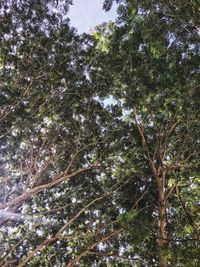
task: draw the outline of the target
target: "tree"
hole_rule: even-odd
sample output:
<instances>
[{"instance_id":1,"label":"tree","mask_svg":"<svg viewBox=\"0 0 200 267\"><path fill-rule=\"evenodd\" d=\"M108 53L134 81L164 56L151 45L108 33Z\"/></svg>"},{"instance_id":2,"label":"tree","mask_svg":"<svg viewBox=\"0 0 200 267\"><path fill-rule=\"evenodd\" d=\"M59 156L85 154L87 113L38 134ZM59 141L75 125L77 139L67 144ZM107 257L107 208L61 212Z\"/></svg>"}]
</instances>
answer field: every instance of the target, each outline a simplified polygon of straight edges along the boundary
<instances>
[{"instance_id":1,"label":"tree","mask_svg":"<svg viewBox=\"0 0 200 267\"><path fill-rule=\"evenodd\" d=\"M114 143L116 139L112 124L121 125L111 115L112 111L104 108L96 98L96 93L92 83L87 76L87 67L85 63L87 40L81 39L76 33L74 29L69 27L69 21L64 15L71 1L33 1L1 1L1 49L0 53L1 61L1 116L0 120L1 126L1 202L0 206L1 246L1 266L65 266L73 266L85 256L88 256L84 264L89 266L94 260L94 255L105 250L103 244L114 238L121 230L116 221L118 208L112 201L113 197L122 185L120 181L111 177L110 172L112 161L104 161L114 151L110 143ZM113 217L113 222L107 219L108 214ZM109 179L105 180L106 172ZM112 229L115 223L117 228Z\"/></svg>"},{"instance_id":2,"label":"tree","mask_svg":"<svg viewBox=\"0 0 200 267\"><path fill-rule=\"evenodd\" d=\"M115 98L122 104L122 110L128 114L126 119L130 121L132 129L129 134L129 144L124 152L124 162L130 162L130 169L135 169L135 176L139 169L141 177L138 177L140 185L146 175L148 163L149 179L156 188L157 194L154 198L157 203L153 215L157 221L156 228L152 226L153 236L158 240L152 244L157 243L157 253L153 255L153 262L157 260L159 266L177 265L182 264L186 266L196 265L198 261L197 251L193 248L199 244L199 235L198 216L192 212L198 209L199 157L198 127L199 123L198 114L198 59L199 53L198 42L198 22L197 17L199 16L197 3L190 1L182 5L179 0L175 3L158 1L151 2L141 1L119 1L123 4L118 7L119 17L118 22L120 26L115 26L112 33L108 36L107 52L101 51L100 57L104 59L104 63L100 65L102 69L99 74L99 83L105 76L105 80L110 80L109 87L109 94L113 94ZM176 243L186 242L188 238L192 245L184 245L182 250L190 248L190 254L194 253L194 261L188 263L182 256L176 261L172 253L175 248L181 253ZM184 10L185 14L179 22L180 10ZM93 64L98 66L98 58ZM178 215L183 210L184 216ZM101 33L105 34L106 30L102 29Z\"/></svg>"}]
</instances>

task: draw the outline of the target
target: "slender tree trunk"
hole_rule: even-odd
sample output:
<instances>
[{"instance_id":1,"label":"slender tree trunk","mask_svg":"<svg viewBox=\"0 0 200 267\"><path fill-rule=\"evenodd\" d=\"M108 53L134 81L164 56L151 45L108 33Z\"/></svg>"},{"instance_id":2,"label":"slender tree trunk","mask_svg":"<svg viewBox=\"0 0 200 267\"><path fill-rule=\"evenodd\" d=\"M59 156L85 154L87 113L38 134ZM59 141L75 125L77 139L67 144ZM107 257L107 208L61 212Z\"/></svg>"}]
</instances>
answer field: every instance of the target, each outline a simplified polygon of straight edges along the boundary
<instances>
[{"instance_id":1,"label":"slender tree trunk","mask_svg":"<svg viewBox=\"0 0 200 267\"><path fill-rule=\"evenodd\" d=\"M167 222L167 199L165 199L165 188L164 190L165 184L166 174L164 169L163 168L163 164L156 168L155 163L154 164L155 157L151 158L146 141L144 133L144 127L143 127L138 123L137 118L137 111L135 107L135 111L134 109L136 124L142 141L142 145L146 153L146 157L148 160L149 166L156 180L158 191L159 201L158 216L159 214L158 225L158 237L157 244L158 266L161 267L168 267L168 253L167 228L166 230ZM159 161L163 162L163 155L161 155L161 140L159 140L159 147L155 150L158 157Z\"/></svg>"},{"instance_id":2,"label":"slender tree trunk","mask_svg":"<svg viewBox=\"0 0 200 267\"><path fill-rule=\"evenodd\" d=\"M166 204L164 196L164 190L160 188L159 189L159 207L158 211L159 215L158 226L158 239L157 244L158 262L158 266L161 267L168 267L168 249L167 232L166 228L167 224L167 217Z\"/></svg>"}]
</instances>

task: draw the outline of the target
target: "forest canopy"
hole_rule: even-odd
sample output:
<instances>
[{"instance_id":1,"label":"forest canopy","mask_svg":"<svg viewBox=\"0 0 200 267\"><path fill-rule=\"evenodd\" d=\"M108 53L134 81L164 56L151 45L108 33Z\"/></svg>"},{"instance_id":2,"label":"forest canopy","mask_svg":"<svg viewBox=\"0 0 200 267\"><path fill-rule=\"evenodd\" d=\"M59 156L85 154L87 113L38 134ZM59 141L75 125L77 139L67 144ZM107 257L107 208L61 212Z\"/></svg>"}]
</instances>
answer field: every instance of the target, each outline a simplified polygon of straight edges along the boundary
<instances>
[{"instance_id":1,"label":"forest canopy","mask_svg":"<svg viewBox=\"0 0 200 267\"><path fill-rule=\"evenodd\" d=\"M108 13L115 2L117 6L117 18L115 22L110 22L99 25L90 33L78 34L76 29L71 26L68 16L71 0L1 0L0 5L0 191L0 267L47 266L85 267L96 266L124 267L133 266L140 267L199 266L200 256L200 99L199 71L200 53L200 5L198 0L105 0L102 7Z\"/></svg>"}]
</instances>

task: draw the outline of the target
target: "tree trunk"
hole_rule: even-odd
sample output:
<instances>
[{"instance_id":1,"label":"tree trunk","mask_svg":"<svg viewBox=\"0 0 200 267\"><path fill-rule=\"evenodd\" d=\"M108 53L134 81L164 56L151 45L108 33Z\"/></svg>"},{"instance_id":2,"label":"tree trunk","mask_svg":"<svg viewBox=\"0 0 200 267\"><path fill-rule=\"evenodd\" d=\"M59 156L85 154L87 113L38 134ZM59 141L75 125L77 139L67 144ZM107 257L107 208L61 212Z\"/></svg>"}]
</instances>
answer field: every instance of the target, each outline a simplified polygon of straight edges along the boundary
<instances>
[{"instance_id":1,"label":"tree trunk","mask_svg":"<svg viewBox=\"0 0 200 267\"><path fill-rule=\"evenodd\" d=\"M167 221L166 204L164 198L164 192L159 192L159 210L158 231L157 251L158 255L158 266L161 267L168 267L168 250L167 231L166 229Z\"/></svg>"}]
</instances>

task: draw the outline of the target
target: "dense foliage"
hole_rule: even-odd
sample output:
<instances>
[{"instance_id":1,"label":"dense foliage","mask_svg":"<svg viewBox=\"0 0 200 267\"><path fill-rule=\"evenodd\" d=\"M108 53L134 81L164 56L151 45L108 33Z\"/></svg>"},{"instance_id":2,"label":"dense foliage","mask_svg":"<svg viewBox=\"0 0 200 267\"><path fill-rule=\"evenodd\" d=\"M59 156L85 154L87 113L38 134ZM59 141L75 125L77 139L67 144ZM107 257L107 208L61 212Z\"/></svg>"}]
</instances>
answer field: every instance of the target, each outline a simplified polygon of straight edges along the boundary
<instances>
[{"instance_id":1,"label":"dense foliage","mask_svg":"<svg viewBox=\"0 0 200 267\"><path fill-rule=\"evenodd\" d=\"M71 28L67 13L72 0L59 1L33 0L13 1L5 0L0 2L0 74L1 78L0 91L0 231L1 242L0 249L0 266L161 266L199 266L200 232L199 195L200 173L199 64L199 8L198 1L167 1L117 0L118 8L118 17L115 23L107 23L96 27L92 34L77 35L75 28ZM103 8L108 12L112 7L113 1L104 1Z\"/></svg>"}]
</instances>

